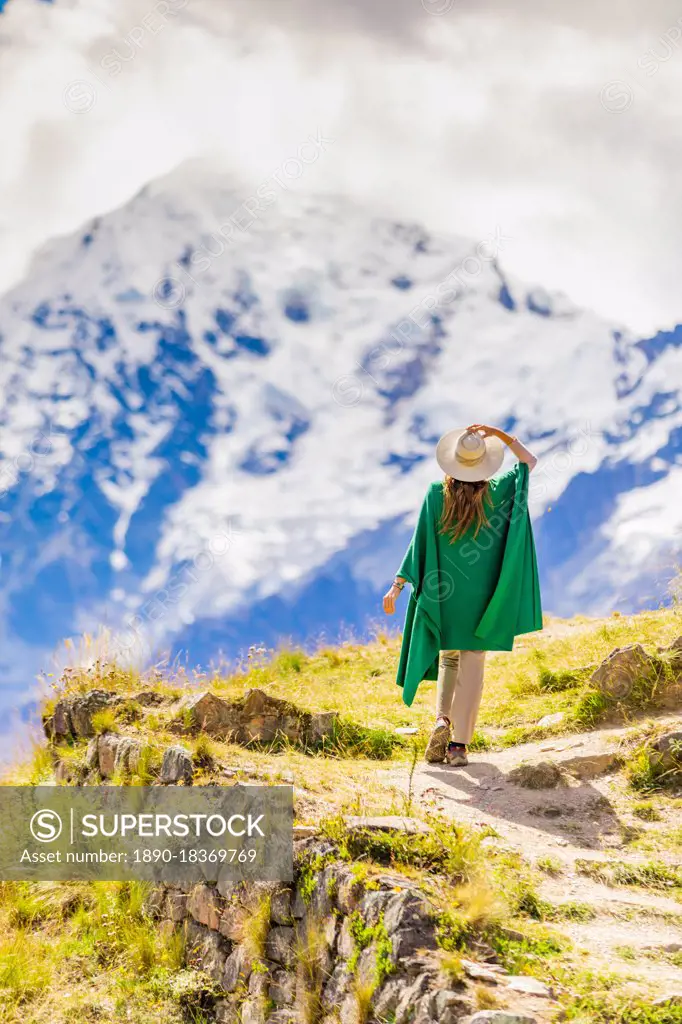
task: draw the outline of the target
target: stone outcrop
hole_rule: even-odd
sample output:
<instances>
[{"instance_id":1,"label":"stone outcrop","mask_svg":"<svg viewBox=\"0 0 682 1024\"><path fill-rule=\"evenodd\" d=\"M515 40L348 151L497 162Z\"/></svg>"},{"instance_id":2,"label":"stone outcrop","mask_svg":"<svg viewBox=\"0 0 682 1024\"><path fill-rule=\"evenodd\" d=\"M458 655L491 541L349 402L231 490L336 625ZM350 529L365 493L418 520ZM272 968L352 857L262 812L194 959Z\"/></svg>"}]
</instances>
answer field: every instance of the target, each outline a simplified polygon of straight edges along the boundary
<instances>
[{"instance_id":1,"label":"stone outcrop","mask_svg":"<svg viewBox=\"0 0 682 1024\"><path fill-rule=\"evenodd\" d=\"M175 706L171 729L177 733L193 735L203 732L214 737L245 745L253 743L270 743L278 739L305 746L319 746L334 733L339 717L336 712L307 713L287 701L273 697L259 689L249 689L241 699L229 701L207 691L185 697Z\"/></svg>"},{"instance_id":2,"label":"stone outcrop","mask_svg":"<svg viewBox=\"0 0 682 1024\"><path fill-rule=\"evenodd\" d=\"M59 700L51 716L45 716L43 720L44 729L48 739L55 741L72 738L89 738L95 735L92 719L96 713L119 702L121 698L107 691L93 690L86 694L67 697Z\"/></svg>"},{"instance_id":3,"label":"stone outcrop","mask_svg":"<svg viewBox=\"0 0 682 1024\"><path fill-rule=\"evenodd\" d=\"M103 690L63 697L43 720L45 734L52 744L90 740L85 760L87 772L96 773L100 779L110 780L119 769L132 773L138 766L143 744L137 739L147 714L152 712L165 718L169 730L179 735L196 735L201 733L247 746L256 743L267 744L282 740L306 749L317 750L333 739L339 728L338 712L307 712L286 701L271 696L259 689L251 689L240 699L228 701L208 691L186 695L180 699L153 691L141 691L132 698ZM179 748L173 748L173 753L166 752L161 781L190 783L193 771L188 752L178 753ZM106 709L116 710L117 732L106 731L97 737L94 722L95 715ZM56 763L60 781L82 781L85 775L73 766ZM124 735L126 729L134 735Z\"/></svg>"},{"instance_id":4,"label":"stone outcrop","mask_svg":"<svg viewBox=\"0 0 682 1024\"><path fill-rule=\"evenodd\" d=\"M176 784L181 782L188 786L192 784L194 771L191 754L183 746L175 745L166 749L163 756L160 778L161 784Z\"/></svg>"},{"instance_id":5,"label":"stone outcrop","mask_svg":"<svg viewBox=\"0 0 682 1024\"><path fill-rule=\"evenodd\" d=\"M386 872L368 875L336 857L336 849L327 841L309 838L296 843L294 883L224 883L195 885L188 892L174 886L156 889L149 907L165 929L181 928L185 934L188 965L205 971L223 991L215 1009L217 1024L282 1024L315 1018L322 1024L353 1024L357 1020L359 989L372 992L370 1020L391 1020L396 1024L485 1024L534 1024L534 1018L499 1009L476 1013L475 985L494 985L498 1003L513 1002L517 991L549 996L549 990L534 978L510 977L493 959L485 964L467 960L464 980L454 983L442 972L437 943L438 916L426 895L406 877ZM252 928L253 919L262 917L263 907L270 918L265 930Z\"/></svg>"},{"instance_id":6,"label":"stone outcrop","mask_svg":"<svg viewBox=\"0 0 682 1024\"><path fill-rule=\"evenodd\" d=\"M639 679L651 679L657 674L658 668L656 660L646 653L641 644L633 644L614 649L591 676L591 684L613 700L622 701L628 698Z\"/></svg>"}]
</instances>

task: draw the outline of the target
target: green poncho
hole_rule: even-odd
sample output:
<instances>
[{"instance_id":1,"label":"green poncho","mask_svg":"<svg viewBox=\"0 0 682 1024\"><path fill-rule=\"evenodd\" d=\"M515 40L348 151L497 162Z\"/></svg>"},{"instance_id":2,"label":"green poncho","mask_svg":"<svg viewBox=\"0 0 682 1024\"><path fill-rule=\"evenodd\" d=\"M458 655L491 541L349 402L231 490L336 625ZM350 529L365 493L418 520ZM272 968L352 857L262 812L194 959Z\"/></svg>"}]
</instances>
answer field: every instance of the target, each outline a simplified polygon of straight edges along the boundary
<instances>
[{"instance_id":1,"label":"green poncho","mask_svg":"<svg viewBox=\"0 0 682 1024\"><path fill-rule=\"evenodd\" d=\"M536 556L528 505L528 467L520 462L512 470L490 481L489 493L490 503L485 505L489 524L482 527L474 540L472 527L454 543L439 531L443 505L443 483L438 482L431 485L424 500L412 541L397 575L407 579L412 588L406 615L397 682L403 688L403 700L408 706L412 704L419 684L423 679L437 679L439 650L511 650L516 635L542 629L542 613Z\"/></svg>"}]
</instances>

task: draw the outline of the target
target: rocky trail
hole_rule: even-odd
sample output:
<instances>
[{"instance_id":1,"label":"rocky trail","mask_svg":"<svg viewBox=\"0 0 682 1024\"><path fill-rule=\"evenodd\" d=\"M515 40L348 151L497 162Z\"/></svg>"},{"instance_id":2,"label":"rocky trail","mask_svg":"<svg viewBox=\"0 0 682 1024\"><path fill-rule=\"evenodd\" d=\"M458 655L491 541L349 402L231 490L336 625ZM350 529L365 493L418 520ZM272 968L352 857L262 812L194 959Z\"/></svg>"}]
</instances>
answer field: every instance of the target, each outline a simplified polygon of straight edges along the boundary
<instances>
[{"instance_id":1,"label":"rocky trail","mask_svg":"<svg viewBox=\"0 0 682 1024\"><path fill-rule=\"evenodd\" d=\"M511 747L498 752L472 753L465 769L420 763L412 773L408 768L379 772L382 784L395 791L411 809L434 810L459 822L487 826L495 831L484 843L517 851L534 864L552 863L553 871L544 875L539 895L566 913L559 927L581 949L587 951L591 968L617 972L666 991L682 992L682 968L670 961L670 955L682 951L682 905L662 888L611 884L586 872L585 863L649 865L654 855L628 849L631 840L646 831L648 826L631 814L632 794L627 794L618 759L633 727L620 727L567 735ZM682 851L669 848L655 853L655 859L673 867L682 865ZM659 717L657 725L679 729L679 716ZM682 819L682 808L665 826L680 828Z\"/></svg>"}]
</instances>

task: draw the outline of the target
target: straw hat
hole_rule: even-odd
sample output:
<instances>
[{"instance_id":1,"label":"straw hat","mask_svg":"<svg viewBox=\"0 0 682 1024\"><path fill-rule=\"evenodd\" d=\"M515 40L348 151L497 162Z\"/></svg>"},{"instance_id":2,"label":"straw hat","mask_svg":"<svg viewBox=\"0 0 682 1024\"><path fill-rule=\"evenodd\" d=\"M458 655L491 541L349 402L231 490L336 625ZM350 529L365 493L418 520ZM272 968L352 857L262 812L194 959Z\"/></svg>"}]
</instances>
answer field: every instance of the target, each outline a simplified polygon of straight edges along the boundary
<instances>
[{"instance_id":1,"label":"straw hat","mask_svg":"<svg viewBox=\"0 0 682 1024\"><path fill-rule=\"evenodd\" d=\"M504 444L497 436L482 437L478 432L470 432L464 428L456 428L445 434L438 443L436 451L437 462L445 474L458 480L470 482L489 480L501 467L504 457Z\"/></svg>"}]
</instances>

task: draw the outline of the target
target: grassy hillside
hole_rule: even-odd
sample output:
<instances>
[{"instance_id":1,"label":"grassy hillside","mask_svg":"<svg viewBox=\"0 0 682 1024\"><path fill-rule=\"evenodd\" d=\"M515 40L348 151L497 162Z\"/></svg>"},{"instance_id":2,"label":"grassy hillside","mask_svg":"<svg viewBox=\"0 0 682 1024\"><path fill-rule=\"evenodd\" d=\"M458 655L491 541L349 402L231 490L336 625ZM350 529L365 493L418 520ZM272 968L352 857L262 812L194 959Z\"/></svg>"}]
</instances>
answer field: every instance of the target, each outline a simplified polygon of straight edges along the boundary
<instances>
[{"instance_id":1,"label":"grassy hillside","mask_svg":"<svg viewBox=\"0 0 682 1024\"><path fill-rule=\"evenodd\" d=\"M625 941L617 971L602 957L567 938L567 921L583 923L596 913L589 903L546 898L545 887L568 870L561 859L509 847L490 826L453 824L413 796L412 783L433 717L433 685L424 683L412 709L404 707L394 680L399 643L381 635L372 644L323 649L313 655L287 649L249 665L229 678L152 673L144 677L103 664L69 670L44 708L49 713L59 695L101 688L132 696L144 689L171 696L193 688L235 698L254 686L310 710L340 710L344 720L331 745L315 753L279 741L266 747L246 747L201 736L181 740L194 754L197 784L252 779L265 783L294 782L297 821L321 824L356 861L386 863L423 883L442 907L443 969L457 973L461 955L475 956L476 943L485 942L507 968L551 980L559 994L564 1020L664 1024L682 1021L682 1006L654 1007L655 985L642 980ZM636 689L621 702L598 695L590 683L591 672L614 647L638 641L652 654L682 634L680 611L676 609L599 620L549 621L543 633L521 638L514 652L490 656L475 756L482 760L529 740L576 734L604 725L631 724L613 783L612 801L623 823L617 857L641 859L642 869L619 868L614 858L570 867L571 877L584 877L585 884L627 888L633 892L665 892L672 901L682 900L682 819L674 780L658 777L648 758L648 738L657 731L656 716L676 711L666 680ZM141 884L23 884L0 884L0 1000L5 1024L66 1024L91 1021L131 1021L140 1024L210 1021L210 983L186 966L181 935L160 933L146 910L147 889ZM120 784L150 784L157 775L163 748L177 741L163 708L139 716L133 702L99 715L98 732L122 731L145 741L145 756L137 773L113 779ZM353 847L345 837L342 815L393 813L423 817L435 830L435 839L409 838ZM54 783L54 753L41 746L30 761L10 770L5 784ZM76 770L85 762L85 741L62 742L56 747L57 756ZM407 785L388 786L382 781L393 771L406 773ZM563 711L563 720L548 727L537 727L543 716ZM673 973L682 953L659 953ZM682 925L682 901L679 915L668 909L670 927ZM405 726L418 728L415 736L395 733ZM494 996L481 989L481 1006Z\"/></svg>"}]
</instances>

